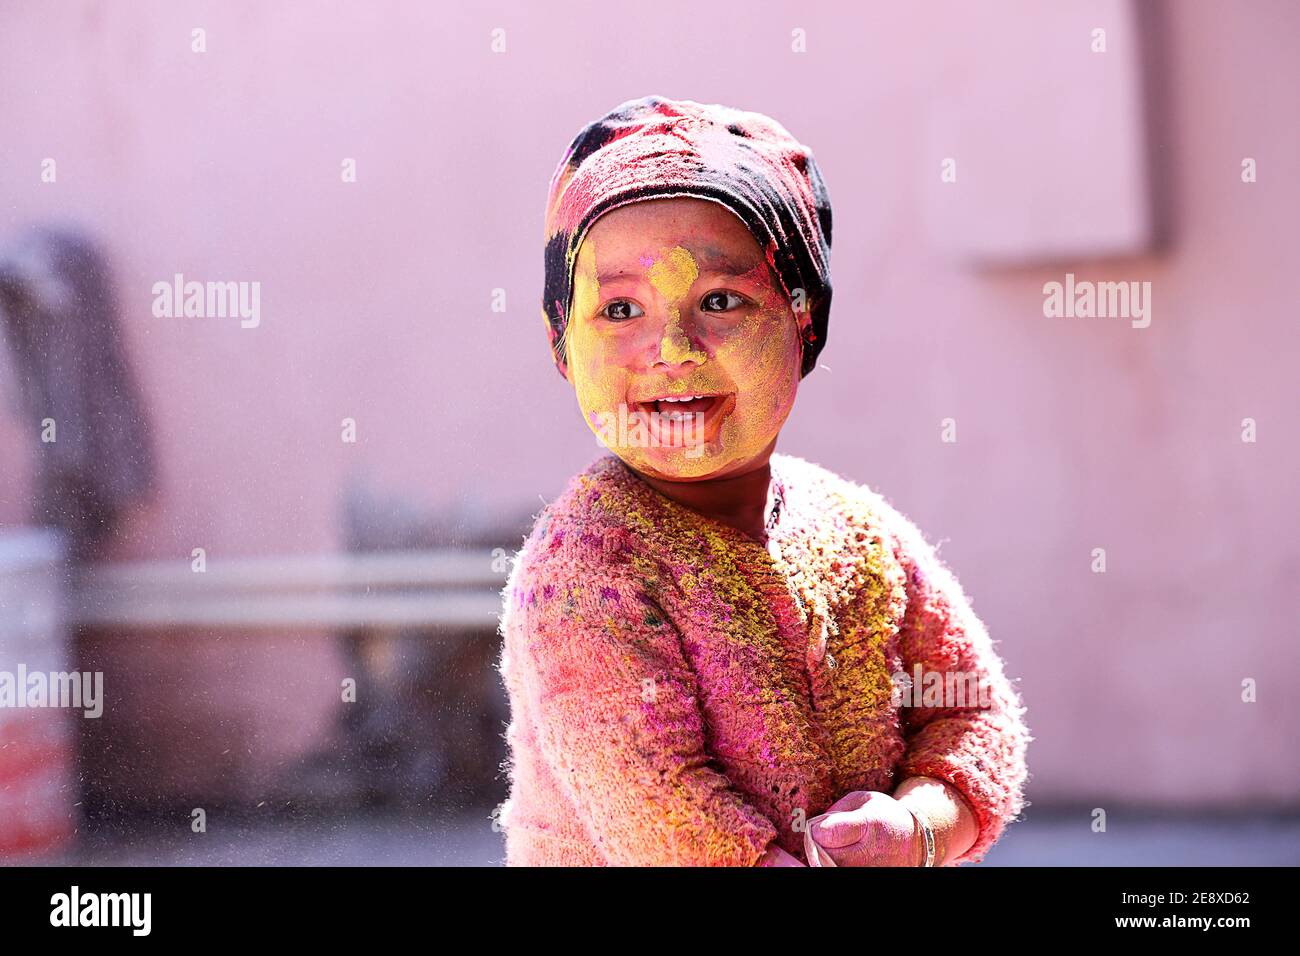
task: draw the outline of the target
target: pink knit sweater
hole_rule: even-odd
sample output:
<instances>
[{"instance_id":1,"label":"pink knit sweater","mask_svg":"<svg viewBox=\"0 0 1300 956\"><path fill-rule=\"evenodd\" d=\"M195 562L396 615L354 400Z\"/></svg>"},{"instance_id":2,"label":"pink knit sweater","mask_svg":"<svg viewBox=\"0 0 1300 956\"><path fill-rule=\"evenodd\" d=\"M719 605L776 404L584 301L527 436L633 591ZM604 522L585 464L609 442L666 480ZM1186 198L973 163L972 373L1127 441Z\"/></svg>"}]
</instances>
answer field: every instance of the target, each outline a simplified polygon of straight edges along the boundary
<instances>
[{"instance_id":1,"label":"pink knit sweater","mask_svg":"<svg viewBox=\"0 0 1300 956\"><path fill-rule=\"evenodd\" d=\"M660 495L613 455L597 459L540 516L516 561L504 594L500 671L509 696L510 795L500 814L509 865L754 865L773 841L803 861L802 824L851 790L890 791L909 775L941 778L959 790L978 817L978 840L957 862L978 862L1022 808L1028 735L1020 699L961 588L911 522L871 491L799 458L777 454L771 464L780 505L764 544ZM991 706L903 707L891 697L893 674L923 670L974 673L991 691Z\"/></svg>"}]
</instances>

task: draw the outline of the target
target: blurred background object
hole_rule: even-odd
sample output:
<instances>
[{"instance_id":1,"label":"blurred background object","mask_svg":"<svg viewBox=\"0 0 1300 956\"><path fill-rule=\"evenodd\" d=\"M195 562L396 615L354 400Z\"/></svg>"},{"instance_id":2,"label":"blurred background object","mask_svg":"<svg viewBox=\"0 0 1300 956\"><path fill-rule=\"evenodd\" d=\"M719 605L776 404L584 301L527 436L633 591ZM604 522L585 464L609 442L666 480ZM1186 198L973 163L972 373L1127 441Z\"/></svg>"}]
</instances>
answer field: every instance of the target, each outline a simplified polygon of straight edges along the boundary
<instances>
[{"instance_id":1,"label":"blurred background object","mask_svg":"<svg viewBox=\"0 0 1300 956\"><path fill-rule=\"evenodd\" d=\"M35 524L62 529L72 560L93 558L100 543L113 532L118 514L151 493L153 473L146 418L123 352L118 304L105 257L91 236L75 228L35 227L24 232L9 250L0 250L0 317L14 362L24 421L39 423L40 440L31 517Z\"/></svg>"},{"instance_id":2,"label":"blurred background object","mask_svg":"<svg viewBox=\"0 0 1300 956\"><path fill-rule=\"evenodd\" d=\"M113 287L79 294L105 308L115 294L119 329L68 340L78 366L44 364L56 339L18 340L8 306L0 372L0 538L68 602L68 665L105 672L105 716L76 720L75 783L53 804L0 777L0 805L77 828L75 840L41 839L47 858L118 862L499 862L503 695L493 672L496 596L530 518L600 451L549 357L539 313L545 183L580 125L626 99L656 93L768 112L815 150L835 207L834 310L822 366L807 378L779 446L879 490L922 527L963 582L1030 708L1030 808L989 857L989 863L1300 862L1300 694L1293 600L1300 575L1294 375L1300 132L1295 120L1300 8L1286 0L1211 2L817 4L659 3L652 9L596 3L467 5L146 1L129 5L55 0L0 11L0 249L18 249L31 223L78 222L112 257ZM53 500L38 404L129 410L119 349L141 407L116 414L124 426ZM1069 274L1094 282L1152 282L1152 322L1044 316L1044 286ZM156 314L153 288L180 275L197 282L259 284L261 321L252 329L231 315ZM29 579L0 592L0 671L28 650L13 606ZM87 541L114 510L89 559L60 564L42 528ZM40 258L26 285L60 287ZM81 335L68 317L38 335Z\"/></svg>"},{"instance_id":3,"label":"blurred background object","mask_svg":"<svg viewBox=\"0 0 1300 956\"><path fill-rule=\"evenodd\" d=\"M27 690L14 680L15 700L0 708L0 860L12 857L40 857L67 849L77 824L74 714L62 709L28 709L18 704L16 694ZM16 661L32 672L63 672L69 667L70 637L65 614L63 538L53 529L0 530L0 668L17 676Z\"/></svg>"}]
</instances>

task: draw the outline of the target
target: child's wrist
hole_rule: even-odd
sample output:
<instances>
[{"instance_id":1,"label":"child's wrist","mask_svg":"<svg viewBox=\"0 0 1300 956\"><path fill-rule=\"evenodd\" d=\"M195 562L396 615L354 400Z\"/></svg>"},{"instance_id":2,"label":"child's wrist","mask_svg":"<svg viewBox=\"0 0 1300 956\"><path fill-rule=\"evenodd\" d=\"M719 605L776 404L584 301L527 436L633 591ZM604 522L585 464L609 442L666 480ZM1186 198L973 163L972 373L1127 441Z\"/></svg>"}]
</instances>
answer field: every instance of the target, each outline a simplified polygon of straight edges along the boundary
<instances>
[{"instance_id":1,"label":"child's wrist","mask_svg":"<svg viewBox=\"0 0 1300 956\"><path fill-rule=\"evenodd\" d=\"M919 853L916 865L922 867L932 867L940 864L942 858L939 853L936 833L926 813L915 806L906 802L900 801L913 816L915 825L914 834L914 841Z\"/></svg>"},{"instance_id":2,"label":"child's wrist","mask_svg":"<svg viewBox=\"0 0 1300 956\"><path fill-rule=\"evenodd\" d=\"M934 867L943 866L967 848L960 846L962 825L961 814L969 812L963 799L957 791L944 781L926 777L912 777L904 781L895 791L895 798L915 815L919 814L925 818L932 832L934 844ZM924 828L918 821L915 834L920 862L922 866L926 857L926 846Z\"/></svg>"}]
</instances>

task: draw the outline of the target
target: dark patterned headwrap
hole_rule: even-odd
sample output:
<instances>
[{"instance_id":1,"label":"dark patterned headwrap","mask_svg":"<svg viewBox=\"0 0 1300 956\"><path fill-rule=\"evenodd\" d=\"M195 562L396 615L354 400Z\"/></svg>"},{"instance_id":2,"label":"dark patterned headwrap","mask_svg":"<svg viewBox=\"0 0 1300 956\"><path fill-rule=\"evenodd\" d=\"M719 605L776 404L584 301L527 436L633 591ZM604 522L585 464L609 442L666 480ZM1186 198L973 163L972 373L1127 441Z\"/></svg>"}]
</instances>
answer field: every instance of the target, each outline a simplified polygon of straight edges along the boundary
<instances>
[{"instance_id":1,"label":"dark patterned headwrap","mask_svg":"<svg viewBox=\"0 0 1300 956\"><path fill-rule=\"evenodd\" d=\"M545 222L545 278L543 309L554 360L563 373L562 345L573 288L574 266L580 243L595 220L605 212L642 199L688 196L720 202L737 214L754 236L794 306L802 345L802 376L812 370L826 338L832 290L829 270L832 218L830 199L812 153L769 116L716 105L652 96L626 102L584 127L572 141L551 180Z\"/></svg>"}]
</instances>

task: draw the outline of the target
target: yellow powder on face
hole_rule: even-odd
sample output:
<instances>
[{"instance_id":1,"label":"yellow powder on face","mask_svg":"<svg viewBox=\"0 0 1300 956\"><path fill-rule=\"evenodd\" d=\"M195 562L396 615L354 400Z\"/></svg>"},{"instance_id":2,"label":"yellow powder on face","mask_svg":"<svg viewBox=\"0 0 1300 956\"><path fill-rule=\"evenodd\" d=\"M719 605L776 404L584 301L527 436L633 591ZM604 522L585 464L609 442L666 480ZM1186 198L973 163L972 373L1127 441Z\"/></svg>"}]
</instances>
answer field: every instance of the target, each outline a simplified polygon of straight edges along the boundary
<instances>
[{"instance_id":1,"label":"yellow powder on face","mask_svg":"<svg viewBox=\"0 0 1300 956\"><path fill-rule=\"evenodd\" d=\"M589 320L599 301L600 288L597 273L595 245L590 236L585 239L575 266L574 295L566 339L571 379L574 383L577 398L588 426L598 436L601 432L601 421L613 420L624 388L612 352L614 345L596 332Z\"/></svg>"},{"instance_id":2,"label":"yellow powder on face","mask_svg":"<svg viewBox=\"0 0 1300 956\"><path fill-rule=\"evenodd\" d=\"M648 279L660 294L670 303L669 318L659 352L664 361L676 364L691 360L701 364L707 360L707 355L701 351L696 351L681 326L680 302L688 296L699 274L698 266L692 254L684 248L678 246L670 250L651 266L647 274Z\"/></svg>"},{"instance_id":3,"label":"yellow powder on face","mask_svg":"<svg viewBox=\"0 0 1300 956\"><path fill-rule=\"evenodd\" d=\"M763 295L758 309L726 332L704 330L709 342L693 343L683 329L682 316L693 308L689 297L700 275L696 259L687 248L663 247L647 268L646 277L664 301L669 315L658 349L661 360L675 364L693 360L697 366L688 377L660 385L671 393L737 393L738 405L722 422L717 438L702 449L625 445L615 450L629 464L661 476L685 479L707 476L735 462L757 456L774 437L789 410L798 379L798 339L783 296ZM570 376L589 429L601 436L606 422L618 422L617 413L634 383L650 380L652 373L629 354L629 340L594 320L601 295L594 240L586 237L575 265L574 296L567 335ZM651 257L641 256L644 265Z\"/></svg>"},{"instance_id":4,"label":"yellow powder on face","mask_svg":"<svg viewBox=\"0 0 1300 956\"><path fill-rule=\"evenodd\" d=\"M696 261L689 251L679 246L670 250L651 266L647 274L648 279L665 298L671 300L678 300L688 294L699 274Z\"/></svg>"},{"instance_id":5,"label":"yellow powder on face","mask_svg":"<svg viewBox=\"0 0 1300 956\"><path fill-rule=\"evenodd\" d=\"M740 388L741 400L736 413L723 422L721 442L733 460L742 460L757 456L777 433L792 404L798 380L797 340L784 306L774 302L773 306L748 317L739 330L718 346L714 359L734 375Z\"/></svg>"},{"instance_id":6,"label":"yellow powder on face","mask_svg":"<svg viewBox=\"0 0 1300 956\"><path fill-rule=\"evenodd\" d=\"M583 242L574 266L573 289L572 303L566 327L566 340L572 352L573 339L579 319L585 319L594 310L599 297L599 283L596 270L595 244L589 235ZM585 320L580 323L585 326Z\"/></svg>"}]
</instances>

